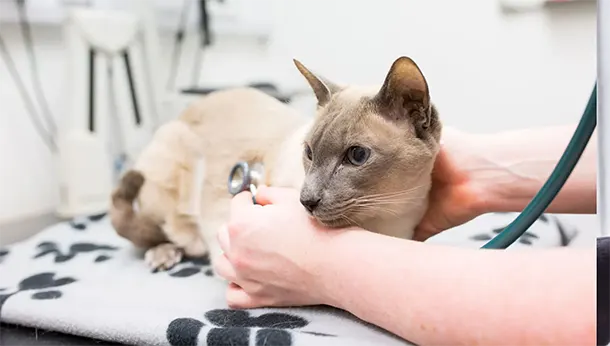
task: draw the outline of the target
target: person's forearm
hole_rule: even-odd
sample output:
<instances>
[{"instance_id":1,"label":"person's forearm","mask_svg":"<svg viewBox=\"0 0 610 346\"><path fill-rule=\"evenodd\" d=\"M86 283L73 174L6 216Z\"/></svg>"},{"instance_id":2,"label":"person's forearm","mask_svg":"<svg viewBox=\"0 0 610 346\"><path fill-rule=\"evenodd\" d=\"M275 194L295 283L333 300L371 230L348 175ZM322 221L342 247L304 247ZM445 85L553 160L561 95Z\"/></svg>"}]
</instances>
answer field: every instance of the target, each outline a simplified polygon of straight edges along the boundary
<instances>
[{"instance_id":1,"label":"person's forearm","mask_svg":"<svg viewBox=\"0 0 610 346\"><path fill-rule=\"evenodd\" d=\"M332 243L333 259L325 261L326 265L320 269L320 277L326 290L329 304L348 311L360 318L383 328L419 345L441 344L486 345L498 344L515 345L532 344L578 345L595 344L595 251L574 249L557 249L534 251L514 251L480 250L443 247L392 238L364 231L340 233Z\"/></svg>"},{"instance_id":2,"label":"person's forearm","mask_svg":"<svg viewBox=\"0 0 610 346\"><path fill-rule=\"evenodd\" d=\"M498 134L477 136L479 157L473 160L472 169L472 179L482 185L486 195L483 210L487 212L499 211L512 212L522 211L546 181L558 162L577 126L562 126L512 131ZM596 213L596 188L597 134L594 133L583 155L565 185L546 211L557 213Z\"/></svg>"}]
</instances>

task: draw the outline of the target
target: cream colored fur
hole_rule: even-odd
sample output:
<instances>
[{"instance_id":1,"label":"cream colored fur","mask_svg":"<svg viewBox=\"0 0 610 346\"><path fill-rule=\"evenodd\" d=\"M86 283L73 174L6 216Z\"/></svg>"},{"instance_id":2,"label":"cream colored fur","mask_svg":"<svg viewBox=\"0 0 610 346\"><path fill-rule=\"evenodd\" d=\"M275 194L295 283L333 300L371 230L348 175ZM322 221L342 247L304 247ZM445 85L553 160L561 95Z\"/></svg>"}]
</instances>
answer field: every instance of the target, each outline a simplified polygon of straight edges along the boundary
<instances>
[{"instance_id":1,"label":"cream colored fur","mask_svg":"<svg viewBox=\"0 0 610 346\"><path fill-rule=\"evenodd\" d=\"M299 188L303 180L303 170L301 162L302 143L311 118L305 117L292 108L257 90L245 88L221 91L210 94L194 102L176 119L160 127L151 142L143 151L133 168L146 178L136 200L137 212L159 224L168 240L190 256L201 256L209 251L212 258L220 252L216 238L217 229L227 220L230 197L227 187L228 172L237 161L263 162L266 169L265 178L268 185ZM163 267L163 263L154 263L154 247L148 261L153 266ZM115 206L111 211L111 216L120 214ZM125 237L129 239L131 235L127 230ZM115 229L120 224L115 221ZM157 256L167 256L165 252ZM163 249L169 249L165 244Z\"/></svg>"},{"instance_id":2,"label":"cream colored fur","mask_svg":"<svg viewBox=\"0 0 610 346\"><path fill-rule=\"evenodd\" d=\"M413 61L403 56L394 63L382 88L366 89L354 87L340 87L316 76L295 60L298 70L306 77L318 99L318 111L315 117L305 117L294 109L255 89L242 88L215 92L201 98L188 107L178 118L162 126L136 163L131 173L127 173L113 195L112 221L118 233L138 245L149 247L145 260L153 267L165 269L179 261L182 252L190 256L200 256L208 253L213 260L220 252L215 233L228 220L231 196L227 187L228 174L237 161L262 162L265 168L265 185L301 189L301 201L312 193L323 196L324 207L311 213L318 221L331 227L358 226L374 232L402 238L411 238L415 227L426 210L433 163L439 148L441 126L435 109L430 103L425 79ZM342 161L346 151L354 144L376 149L371 164L358 167ZM304 146L310 146L318 159L316 164L304 154ZM335 168L340 172L326 169L329 161ZM131 210L134 197L138 211Z\"/></svg>"}]
</instances>

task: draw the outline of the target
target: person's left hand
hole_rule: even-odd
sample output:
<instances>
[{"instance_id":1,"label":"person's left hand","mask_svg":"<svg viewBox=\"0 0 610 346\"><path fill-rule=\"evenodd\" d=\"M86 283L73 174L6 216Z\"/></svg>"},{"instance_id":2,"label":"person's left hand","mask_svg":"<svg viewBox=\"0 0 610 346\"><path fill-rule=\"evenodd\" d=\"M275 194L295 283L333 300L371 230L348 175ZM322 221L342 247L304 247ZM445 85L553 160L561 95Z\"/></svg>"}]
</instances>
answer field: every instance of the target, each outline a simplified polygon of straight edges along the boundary
<instances>
[{"instance_id":1,"label":"person's left hand","mask_svg":"<svg viewBox=\"0 0 610 346\"><path fill-rule=\"evenodd\" d=\"M227 225L222 227L218 234L220 245L224 253L214 262L216 272L230 282L227 293L227 302L231 308L252 308L266 306L281 306L326 304L326 298L321 289L317 268L331 252L326 251L326 246L332 238L341 232L336 230L329 231L318 225L306 212L300 203L298 191L290 189L269 187L261 187L256 195L257 205L252 203L252 195L248 192L243 192L235 196L231 203L230 219Z\"/></svg>"}]
</instances>

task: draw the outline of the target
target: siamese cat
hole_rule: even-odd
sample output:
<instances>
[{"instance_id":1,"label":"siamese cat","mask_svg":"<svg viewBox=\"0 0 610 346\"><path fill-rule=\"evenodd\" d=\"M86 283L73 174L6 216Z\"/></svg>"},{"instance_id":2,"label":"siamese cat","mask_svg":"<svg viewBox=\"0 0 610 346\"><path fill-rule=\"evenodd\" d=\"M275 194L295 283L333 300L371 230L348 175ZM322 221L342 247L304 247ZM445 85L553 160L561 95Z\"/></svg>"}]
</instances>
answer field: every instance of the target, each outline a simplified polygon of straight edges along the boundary
<instances>
[{"instance_id":1,"label":"siamese cat","mask_svg":"<svg viewBox=\"0 0 610 346\"><path fill-rule=\"evenodd\" d=\"M227 221L231 196L227 189L228 174L235 162L264 163L266 185L300 189L300 203L320 224L334 228L357 226L370 231L401 238L411 238L427 207L433 165L440 146L441 125L436 109L430 100L428 84L417 64L409 57L400 57L392 65L381 86L369 88L336 84L313 73L298 61L294 61L298 70L306 79L317 99L317 111L314 117L305 117L290 107L261 92L247 88L218 91L203 97L191 105L172 123L165 126L181 129L161 131L145 150L132 170L125 174L112 196L111 220L118 233L138 246L148 249L145 255L146 262L155 269L167 269L181 260L181 255L202 256L208 254L213 260L220 252L215 233Z\"/></svg>"}]
</instances>

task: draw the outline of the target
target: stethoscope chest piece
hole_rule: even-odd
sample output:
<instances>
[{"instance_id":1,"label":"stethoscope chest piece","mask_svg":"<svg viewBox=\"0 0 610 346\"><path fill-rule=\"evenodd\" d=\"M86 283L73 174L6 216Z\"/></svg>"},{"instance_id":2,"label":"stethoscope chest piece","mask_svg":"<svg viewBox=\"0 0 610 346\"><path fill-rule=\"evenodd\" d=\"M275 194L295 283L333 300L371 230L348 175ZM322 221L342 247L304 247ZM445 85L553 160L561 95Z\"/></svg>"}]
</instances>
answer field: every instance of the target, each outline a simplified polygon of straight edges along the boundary
<instances>
[{"instance_id":1,"label":"stethoscope chest piece","mask_svg":"<svg viewBox=\"0 0 610 346\"><path fill-rule=\"evenodd\" d=\"M230 172L228 180L228 190L231 195L236 195L244 191L250 191L255 197L257 185L264 183L264 166L260 163L256 163L250 164L242 160L234 165Z\"/></svg>"}]
</instances>

